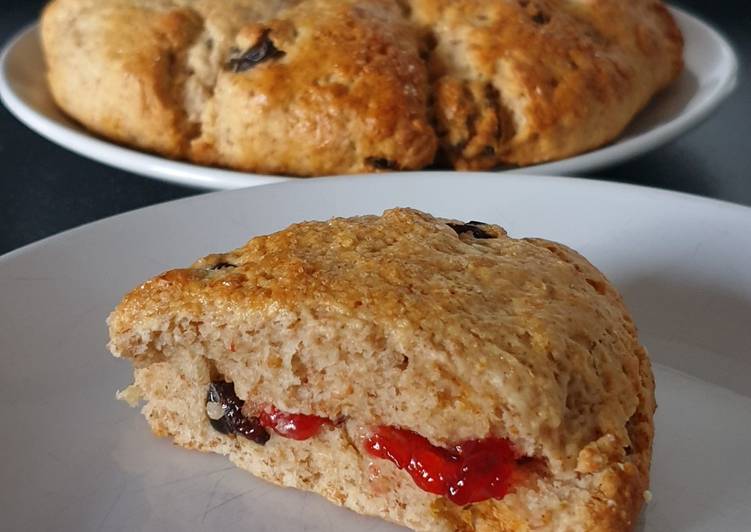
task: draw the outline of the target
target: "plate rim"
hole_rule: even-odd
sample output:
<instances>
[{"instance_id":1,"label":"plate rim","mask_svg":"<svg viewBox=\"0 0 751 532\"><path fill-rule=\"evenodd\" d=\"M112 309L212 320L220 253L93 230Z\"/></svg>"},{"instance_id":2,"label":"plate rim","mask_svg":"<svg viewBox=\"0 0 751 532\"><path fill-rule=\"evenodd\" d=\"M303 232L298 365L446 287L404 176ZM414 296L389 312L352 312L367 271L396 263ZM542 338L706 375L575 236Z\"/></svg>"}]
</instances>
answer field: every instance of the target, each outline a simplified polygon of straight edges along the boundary
<instances>
[{"instance_id":1,"label":"plate rim","mask_svg":"<svg viewBox=\"0 0 751 532\"><path fill-rule=\"evenodd\" d=\"M59 122L25 103L23 98L15 91L7 73L10 57L22 41L39 32L40 22L36 20L19 29L6 43L0 52L0 99L11 114L23 124L46 139L63 148L98 163L146 177L180 185L209 190L221 190L301 180L301 178L251 173L175 160L121 145L99 137L87 131L80 131ZM700 28L716 43L727 64L727 70L703 104L635 137L557 161L493 172L497 174L547 174L570 175L594 170L623 162L675 139L707 119L734 90L738 83L739 62L738 57L729 39L710 23L684 9L669 5L669 9L676 19Z\"/></svg>"},{"instance_id":2,"label":"plate rim","mask_svg":"<svg viewBox=\"0 0 751 532\"><path fill-rule=\"evenodd\" d=\"M529 181L565 186L581 186L597 188L605 188L626 193L679 199L689 204L704 204L716 209L732 211L749 218L751 223L751 206L680 191L618 181L607 181L595 178L544 174L528 174L514 173L500 174L489 172L477 172L443 170L439 171L392 172L384 174L354 174L308 178L303 181L289 180L235 189L217 190L171 200L141 207L108 216L66 229L9 251L0 255L0 266L20 255L31 252L38 247L43 247L51 241L62 240L76 233L87 231L93 226L103 223L111 223L122 217L127 217L144 211L160 209L178 204L208 201L212 197L239 193L252 193L257 190L271 188L284 188L324 182L334 185L338 182L347 181L367 181L376 176L381 180L399 180L409 176L419 178L428 177L432 179L441 178L457 180L465 176L491 181L503 180L510 186L522 186Z\"/></svg>"}]
</instances>

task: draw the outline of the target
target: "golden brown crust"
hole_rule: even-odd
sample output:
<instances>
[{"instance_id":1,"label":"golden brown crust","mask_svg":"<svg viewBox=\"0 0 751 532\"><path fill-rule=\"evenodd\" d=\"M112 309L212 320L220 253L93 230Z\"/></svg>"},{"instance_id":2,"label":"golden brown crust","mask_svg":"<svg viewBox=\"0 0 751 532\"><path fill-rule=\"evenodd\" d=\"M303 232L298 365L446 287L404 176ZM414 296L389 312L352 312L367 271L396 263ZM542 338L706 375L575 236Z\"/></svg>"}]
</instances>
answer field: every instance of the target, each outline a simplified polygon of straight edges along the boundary
<instances>
[{"instance_id":1,"label":"golden brown crust","mask_svg":"<svg viewBox=\"0 0 751 532\"><path fill-rule=\"evenodd\" d=\"M477 169L492 168L500 164L527 165L565 157L591 149L614 139L655 93L677 77L681 69L682 39L676 25L662 4L653 0L572 2L561 0L488 1L482 0L413 0L416 20L433 29L437 45L431 59L438 126L442 147L457 168Z\"/></svg>"},{"instance_id":2,"label":"golden brown crust","mask_svg":"<svg viewBox=\"0 0 751 532\"><path fill-rule=\"evenodd\" d=\"M181 77L175 72L176 61L200 29L200 24L191 10L153 11L126 4L109 6L105 4L94 9L89 1L72 10L73 3L53 2L46 7L42 20L42 36L48 68L48 81L53 96L62 109L94 131L117 141L176 157L182 156L192 127L187 122L180 100Z\"/></svg>"},{"instance_id":3,"label":"golden brown crust","mask_svg":"<svg viewBox=\"0 0 751 532\"><path fill-rule=\"evenodd\" d=\"M56 0L47 7L41 21L52 93L61 108L92 130L124 143L171 156L252 171L303 176L421 168L432 162L438 144L428 121L428 83L426 67L420 59L418 35L392 0L343 1L339 0L276 1L236 0L222 11L209 1L154 0ZM231 63L267 39L277 51L254 65L239 68Z\"/></svg>"},{"instance_id":4,"label":"golden brown crust","mask_svg":"<svg viewBox=\"0 0 751 532\"><path fill-rule=\"evenodd\" d=\"M339 1L307 1L269 21L244 27L235 41L239 49L246 49L267 33L277 48L286 52L283 57L240 74L226 70L218 76L213 98L206 112L202 137L196 141L192 155L199 158L207 142L213 155L208 162L260 172L305 175L420 168L432 162L436 148L436 137L429 125L427 110L428 86L427 71L420 59L416 35L395 4L389 1L345 2ZM248 93L253 95L246 103Z\"/></svg>"},{"instance_id":5,"label":"golden brown crust","mask_svg":"<svg viewBox=\"0 0 751 532\"><path fill-rule=\"evenodd\" d=\"M676 78L682 67L682 37L668 10L657 0L571 2L562 0L229 0L220 4L207 0L52 0L42 16L42 35L52 95L65 112L97 133L120 142L176 158L258 172L303 176L419 168L445 160L458 169L482 169L505 165L523 165L558 159L595 148L614 139L654 94ZM279 53L243 71L231 68L231 61L267 38Z\"/></svg>"},{"instance_id":6,"label":"golden brown crust","mask_svg":"<svg viewBox=\"0 0 751 532\"><path fill-rule=\"evenodd\" d=\"M462 225L408 209L395 209L380 215L297 224L272 235L256 238L233 252L205 257L189 268L166 272L128 293L109 318L112 353L132 359L136 369L135 395L149 401L143 410L157 434L173 436L179 444L224 453L250 472L275 482L308 489L360 512L379 515L417 529L472 530L630 530L638 515L648 483L653 434L654 384L648 359L620 296L600 272L573 250L548 240L509 238L501 227L486 224ZM536 459L505 499L461 507L415 488L408 475L383 460L373 464L357 440L365 429L382 424L411 428L439 445L493 435L509 438L520 453ZM346 475L312 459L331 441L278 442L268 448L217 436L206 423L203 400L211 371L234 383L239 397L273 403L283 410L348 420L329 436L339 442L323 454L342 453L352 468ZM301 465L285 445L299 446L308 458Z\"/></svg>"}]
</instances>

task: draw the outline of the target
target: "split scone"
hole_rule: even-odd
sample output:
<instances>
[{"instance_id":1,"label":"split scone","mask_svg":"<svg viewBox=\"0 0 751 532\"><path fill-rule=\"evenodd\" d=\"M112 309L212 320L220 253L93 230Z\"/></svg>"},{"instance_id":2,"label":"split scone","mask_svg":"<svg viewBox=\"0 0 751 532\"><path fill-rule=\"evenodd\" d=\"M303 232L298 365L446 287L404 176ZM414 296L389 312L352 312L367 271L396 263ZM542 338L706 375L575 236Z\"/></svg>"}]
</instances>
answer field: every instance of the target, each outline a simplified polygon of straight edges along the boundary
<instances>
[{"instance_id":1,"label":"split scone","mask_svg":"<svg viewBox=\"0 0 751 532\"><path fill-rule=\"evenodd\" d=\"M611 142L656 93L677 77L682 67L682 37L674 20L659 0L245 0L52 0L43 13L41 28L50 90L59 107L90 130L119 142L175 158L255 172L304 176L421 168L435 164L483 170L503 165L527 165L566 157Z\"/></svg>"},{"instance_id":2,"label":"split scone","mask_svg":"<svg viewBox=\"0 0 751 532\"><path fill-rule=\"evenodd\" d=\"M232 462L259 477L281 485L313 491L338 504L419 530L506 531L616 531L632 529L647 493L653 434L654 386L649 360L621 298L601 273L572 249L546 240L510 238L499 226L439 219L411 209L393 209L384 214L297 224L277 233L256 238L235 251L203 258L189 268L169 271L150 280L126 295L108 319L112 354L132 360L136 379L119 396L132 404L145 400L142 411L155 434L169 437L181 446L227 455Z\"/></svg>"}]
</instances>

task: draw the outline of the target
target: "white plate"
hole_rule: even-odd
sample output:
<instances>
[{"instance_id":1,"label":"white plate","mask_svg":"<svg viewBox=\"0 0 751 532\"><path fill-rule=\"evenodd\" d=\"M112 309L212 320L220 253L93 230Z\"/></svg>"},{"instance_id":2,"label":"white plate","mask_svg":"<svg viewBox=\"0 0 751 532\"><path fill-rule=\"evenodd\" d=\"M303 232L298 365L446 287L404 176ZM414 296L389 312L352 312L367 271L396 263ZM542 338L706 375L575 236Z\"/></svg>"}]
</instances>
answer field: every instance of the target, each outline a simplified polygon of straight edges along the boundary
<instances>
[{"instance_id":1,"label":"white plate","mask_svg":"<svg viewBox=\"0 0 751 532\"><path fill-rule=\"evenodd\" d=\"M50 140L70 150L103 163L139 174L167 181L204 188L219 189L237 188L284 181L290 178L232 171L175 161L120 146L94 136L64 115L53 103L46 84L44 61L39 42L38 26L34 25L24 30L8 43L0 59L0 98L14 115L29 127ZM737 77L737 60L732 49L725 39L706 23L678 9L671 8L685 38L685 70L680 78L641 112L618 140L607 146L582 155L551 163L512 170L516 173L567 175L579 174L624 161L649 151L681 135L707 117L734 88Z\"/></svg>"},{"instance_id":2,"label":"white plate","mask_svg":"<svg viewBox=\"0 0 751 532\"><path fill-rule=\"evenodd\" d=\"M515 236L540 236L565 242L587 255L623 291L655 364L658 404L652 487L654 498L642 520L644 531L750 531L751 523L751 209L696 197L632 186L566 178L437 172L382 177L328 178L201 196L153 207L101 221L34 244L0 258L0 422L0 512L3 530L146 530L161 531L396 530L391 525L337 508L316 496L269 485L231 467L224 458L180 449L152 436L139 413L114 399L114 391L130 383L130 364L107 355L105 318L124 292L162 270L187 265L196 257L241 245L252 235L271 232L299 220L378 212L393 206L412 206L443 216L499 222Z\"/></svg>"}]
</instances>

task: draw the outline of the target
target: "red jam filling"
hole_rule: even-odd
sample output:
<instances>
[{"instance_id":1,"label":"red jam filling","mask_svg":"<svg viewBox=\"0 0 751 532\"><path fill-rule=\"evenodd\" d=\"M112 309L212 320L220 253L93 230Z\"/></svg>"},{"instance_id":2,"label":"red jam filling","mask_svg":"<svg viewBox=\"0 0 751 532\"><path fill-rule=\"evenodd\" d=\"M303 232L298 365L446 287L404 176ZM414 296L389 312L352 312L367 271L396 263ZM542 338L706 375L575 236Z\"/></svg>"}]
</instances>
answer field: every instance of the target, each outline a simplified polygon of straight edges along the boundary
<instances>
[{"instance_id":1,"label":"red jam filling","mask_svg":"<svg viewBox=\"0 0 751 532\"><path fill-rule=\"evenodd\" d=\"M258 416L261 423L265 428L273 430L281 436L292 439L299 440L304 440L316 436L324 425L332 426L334 424L329 419L313 415L297 414L287 413L279 410L272 405L262 405Z\"/></svg>"},{"instance_id":2,"label":"red jam filling","mask_svg":"<svg viewBox=\"0 0 751 532\"><path fill-rule=\"evenodd\" d=\"M407 471L421 489L431 493L444 496L458 505L465 505L493 498L501 499L507 493L516 464L515 455L508 441L504 439L491 437L480 440L463 441L448 449L434 446L425 438L411 431L392 427L381 426L365 442L366 450L373 456L391 461L398 467Z\"/></svg>"}]
</instances>

